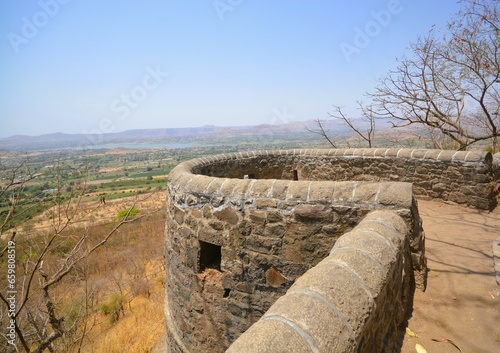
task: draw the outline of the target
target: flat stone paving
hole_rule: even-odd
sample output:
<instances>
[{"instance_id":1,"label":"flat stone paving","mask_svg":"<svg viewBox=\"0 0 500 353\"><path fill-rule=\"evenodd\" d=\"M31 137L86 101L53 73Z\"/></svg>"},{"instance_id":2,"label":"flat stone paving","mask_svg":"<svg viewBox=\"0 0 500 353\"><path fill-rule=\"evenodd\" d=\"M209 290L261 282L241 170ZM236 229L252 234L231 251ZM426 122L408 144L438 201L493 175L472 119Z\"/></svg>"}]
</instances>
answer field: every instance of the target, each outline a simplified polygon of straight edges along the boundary
<instances>
[{"instance_id":1,"label":"flat stone paving","mask_svg":"<svg viewBox=\"0 0 500 353\"><path fill-rule=\"evenodd\" d=\"M500 237L500 206L490 213L477 211L463 207L432 201L419 200L419 211L423 220L423 225L426 235L426 252L429 270L426 293L416 290L412 315L407 325L418 337L405 334L402 353L416 352L415 345L419 344L426 349L428 353L436 352L443 353L460 351L451 344L444 342L436 342L431 339L449 339L459 346L463 352L486 353L500 352L500 287L497 283L493 257L493 242Z\"/></svg>"}]
</instances>

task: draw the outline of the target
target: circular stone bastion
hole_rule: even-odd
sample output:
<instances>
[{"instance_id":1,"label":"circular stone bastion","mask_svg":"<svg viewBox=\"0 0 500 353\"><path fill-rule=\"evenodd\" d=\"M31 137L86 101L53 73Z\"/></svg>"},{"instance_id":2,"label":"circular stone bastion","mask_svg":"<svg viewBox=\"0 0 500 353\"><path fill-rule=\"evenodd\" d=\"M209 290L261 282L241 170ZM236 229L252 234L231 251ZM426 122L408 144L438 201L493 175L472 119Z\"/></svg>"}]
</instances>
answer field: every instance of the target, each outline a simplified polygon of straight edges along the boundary
<instances>
[{"instance_id":1,"label":"circular stone bastion","mask_svg":"<svg viewBox=\"0 0 500 353\"><path fill-rule=\"evenodd\" d=\"M165 314L169 352L235 351L250 344L270 345L267 339L281 346L280 337L300 351L302 346L313 351L335 350L342 351L341 347L358 347L360 351L396 351L397 326L403 321L413 289L425 289L426 275L425 240L417 205L417 198L436 199L482 210L490 210L496 205L492 187L496 176L492 156L489 152L386 148L380 149L278 150L231 153L199 158L181 163L168 174L165 243L166 284ZM304 323L316 308L315 323Z\"/></svg>"}]
</instances>

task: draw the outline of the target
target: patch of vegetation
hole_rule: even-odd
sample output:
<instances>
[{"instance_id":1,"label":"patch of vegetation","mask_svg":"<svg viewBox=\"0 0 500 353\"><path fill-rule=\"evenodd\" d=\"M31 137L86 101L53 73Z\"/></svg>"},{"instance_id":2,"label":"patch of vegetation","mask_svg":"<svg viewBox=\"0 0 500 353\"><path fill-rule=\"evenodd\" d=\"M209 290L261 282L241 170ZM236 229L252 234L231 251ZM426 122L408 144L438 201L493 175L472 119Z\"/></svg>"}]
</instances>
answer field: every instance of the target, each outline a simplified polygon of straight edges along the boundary
<instances>
[{"instance_id":1,"label":"patch of vegetation","mask_svg":"<svg viewBox=\"0 0 500 353\"><path fill-rule=\"evenodd\" d=\"M122 293L114 293L110 299L101 305L100 309L103 314L107 316L109 315L110 323L114 323L118 321L120 317L124 315L124 305L126 301L125 295Z\"/></svg>"},{"instance_id":2,"label":"patch of vegetation","mask_svg":"<svg viewBox=\"0 0 500 353\"><path fill-rule=\"evenodd\" d=\"M122 220L126 217L131 218L135 217L141 210L138 208L134 207L131 209L123 209L119 211L118 212L116 218L118 221Z\"/></svg>"}]
</instances>

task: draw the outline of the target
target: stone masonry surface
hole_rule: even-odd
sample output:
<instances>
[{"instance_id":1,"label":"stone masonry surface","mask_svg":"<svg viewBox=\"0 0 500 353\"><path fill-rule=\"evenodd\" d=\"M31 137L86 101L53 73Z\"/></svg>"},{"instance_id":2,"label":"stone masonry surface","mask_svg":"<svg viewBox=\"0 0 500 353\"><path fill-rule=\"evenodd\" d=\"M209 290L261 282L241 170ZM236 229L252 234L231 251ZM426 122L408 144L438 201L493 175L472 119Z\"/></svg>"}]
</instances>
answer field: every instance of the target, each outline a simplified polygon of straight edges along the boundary
<instances>
[{"instance_id":1,"label":"stone masonry surface","mask_svg":"<svg viewBox=\"0 0 500 353\"><path fill-rule=\"evenodd\" d=\"M325 317L331 330L325 340L330 342L345 338L348 346L362 352L377 346L386 351L394 350L397 327L401 322L413 285L425 289L426 268L424 238L414 193L483 209L492 207L491 185L493 180L492 157L490 153L423 150L355 149L351 150L310 150L262 151L212 156L181 163L168 176L165 258L167 275L165 311L169 352L223 351L264 314L262 321L276 333L285 334L297 344L294 349L317 347L302 335L304 329L283 319L281 311L267 312L274 303L283 309L282 296L288 291L294 300L322 312L321 305L334 305L340 316ZM297 289L308 278L315 278L315 273L328 280L325 284L338 285L344 304L333 301L327 304L306 285ZM325 333L314 330L307 334L315 340ZM354 239L356 246L348 246L345 239ZM335 295L324 293L323 297L335 300ZM373 221L373 214L384 222ZM369 223L369 228L358 228Z\"/></svg>"},{"instance_id":2,"label":"stone masonry surface","mask_svg":"<svg viewBox=\"0 0 500 353\"><path fill-rule=\"evenodd\" d=\"M411 268L406 234L408 230L403 219L392 211L371 211L356 228L339 238L329 256L298 279L291 287L285 295L278 299L263 317L233 343L227 351L231 353L244 352L398 352L398 324L403 322L409 298Z\"/></svg>"}]
</instances>

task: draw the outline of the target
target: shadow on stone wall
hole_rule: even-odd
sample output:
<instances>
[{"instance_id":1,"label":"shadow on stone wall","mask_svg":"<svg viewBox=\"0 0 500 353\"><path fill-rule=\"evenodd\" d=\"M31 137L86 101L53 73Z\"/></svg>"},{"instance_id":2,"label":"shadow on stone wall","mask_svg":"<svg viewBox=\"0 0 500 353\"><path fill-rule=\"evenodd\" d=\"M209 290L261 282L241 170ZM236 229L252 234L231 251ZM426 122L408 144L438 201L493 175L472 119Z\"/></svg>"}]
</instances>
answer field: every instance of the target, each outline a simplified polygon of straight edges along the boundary
<instances>
[{"instance_id":1,"label":"shadow on stone wall","mask_svg":"<svg viewBox=\"0 0 500 353\"><path fill-rule=\"evenodd\" d=\"M323 331L307 331L281 311L291 306L278 299L288 292L300 304L303 298L308 307L326 315L323 304L344 318L338 327L349 342L356 342L356 347L382 347L387 351L397 351L397 326L403 322L407 302L411 304L412 283L425 289L426 267L424 238L414 194L483 209L492 208L493 159L490 153L425 150L383 149L351 149L347 150L316 150L262 151L212 156L181 163L169 174L165 252L167 277L165 309L170 352L223 351L264 315L264 324L291 329L309 348L317 346L306 337L315 337ZM346 303L355 298L364 299L347 284L358 284L359 293L370 293L372 299L356 304L356 318L347 320L352 311L342 313L330 292L318 296L314 289L298 286L322 268L317 285L336 283L337 289ZM363 266L359 271L350 271L357 262L337 263L332 260L342 252L347 253L349 246L342 246L344 239L357 239ZM361 271L371 271L374 278L379 269L387 272L377 284L378 292L363 285ZM382 219L389 228L360 230L360 224L369 221L373 214ZM398 233L397 246L392 243L394 232L386 229L398 228L400 218L408 231ZM373 260L382 255L380 266L363 262L362 254ZM344 282L324 281L325 277L336 274L348 282ZM382 240L381 254L371 254L373 245ZM382 321L385 331L381 332L376 328ZM375 337L384 337L381 343L373 341ZM390 314L379 312L377 308L385 308ZM324 342L335 340L333 333ZM268 319L277 315L285 319ZM385 259L395 259L387 265Z\"/></svg>"}]
</instances>

